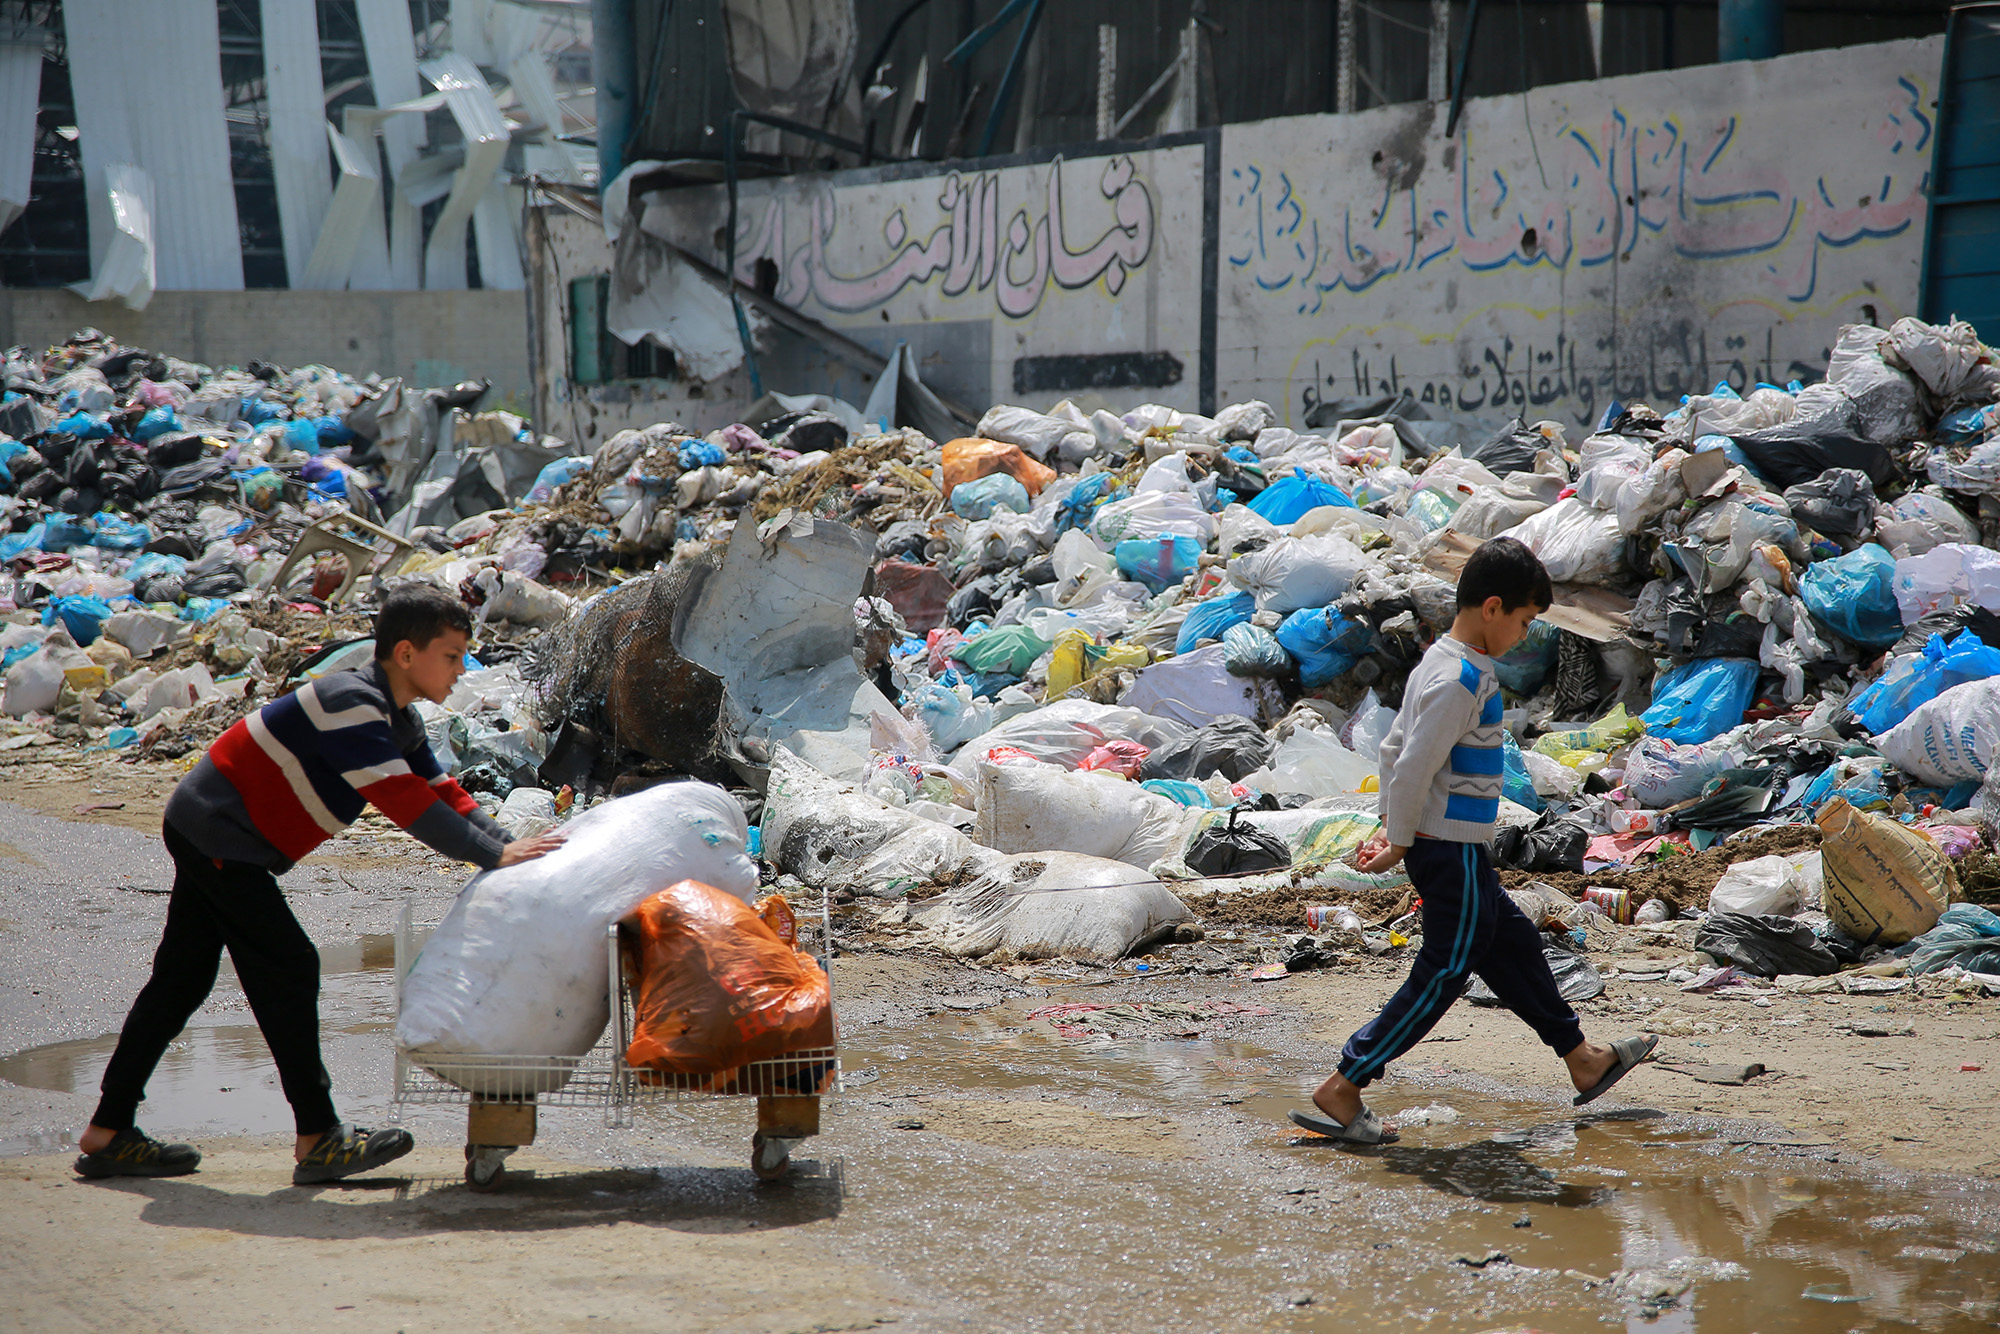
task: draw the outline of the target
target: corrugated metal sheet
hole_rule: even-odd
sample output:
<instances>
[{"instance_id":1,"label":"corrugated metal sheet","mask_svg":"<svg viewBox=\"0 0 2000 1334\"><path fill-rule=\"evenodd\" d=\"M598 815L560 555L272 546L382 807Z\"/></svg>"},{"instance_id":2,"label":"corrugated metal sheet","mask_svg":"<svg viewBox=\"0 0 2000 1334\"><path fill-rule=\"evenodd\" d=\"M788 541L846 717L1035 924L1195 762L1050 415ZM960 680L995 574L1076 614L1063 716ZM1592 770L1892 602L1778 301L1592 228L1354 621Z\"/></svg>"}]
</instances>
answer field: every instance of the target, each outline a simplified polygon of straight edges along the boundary
<instances>
[{"instance_id":1,"label":"corrugated metal sheet","mask_svg":"<svg viewBox=\"0 0 2000 1334\"><path fill-rule=\"evenodd\" d=\"M26 26L0 28L0 231L4 231L25 208L31 195L36 121L45 36L41 28Z\"/></svg>"},{"instance_id":2,"label":"corrugated metal sheet","mask_svg":"<svg viewBox=\"0 0 2000 1334\"><path fill-rule=\"evenodd\" d=\"M271 159L289 283L300 288L332 199L316 6L293 0L263 0L261 13Z\"/></svg>"},{"instance_id":3,"label":"corrugated metal sheet","mask_svg":"<svg viewBox=\"0 0 2000 1334\"><path fill-rule=\"evenodd\" d=\"M510 140L509 129L489 86L471 60L461 54L450 53L422 65L422 72L442 96L465 141L464 160L454 176L451 191L435 222L425 250L424 285L427 289L455 289L467 287L466 251L467 227L505 158ZM514 282L519 285L517 259Z\"/></svg>"},{"instance_id":4,"label":"corrugated metal sheet","mask_svg":"<svg viewBox=\"0 0 2000 1334\"><path fill-rule=\"evenodd\" d=\"M386 107L415 100L420 94L414 35L407 0L354 0L376 107ZM413 289L422 286L421 219L416 208L392 197L387 249L364 237L351 285L357 288ZM428 139L421 116L401 116L391 119L382 130L392 181L417 157Z\"/></svg>"},{"instance_id":5,"label":"corrugated metal sheet","mask_svg":"<svg viewBox=\"0 0 2000 1334\"><path fill-rule=\"evenodd\" d=\"M243 287L242 261L221 78L218 18L214 0L68 0L64 12L70 68L89 73L75 100L90 211L93 261L101 262L116 230L105 169L120 162L141 167L151 180L153 200L151 225L157 284L161 290L239 290Z\"/></svg>"},{"instance_id":6,"label":"corrugated metal sheet","mask_svg":"<svg viewBox=\"0 0 2000 1334\"><path fill-rule=\"evenodd\" d=\"M1933 162L1931 210L1927 222L1924 287L1921 305L1924 318L1938 322L1954 316L1972 323L1986 342L2000 341L2000 4L1980 4L1954 10L1948 30Z\"/></svg>"},{"instance_id":7,"label":"corrugated metal sheet","mask_svg":"<svg viewBox=\"0 0 2000 1334\"><path fill-rule=\"evenodd\" d=\"M322 126L341 176L325 216L306 267L292 286L312 290L340 290L346 287L363 239L371 235L378 245L383 242L379 171L372 137L364 147L336 130L329 122Z\"/></svg>"}]
</instances>

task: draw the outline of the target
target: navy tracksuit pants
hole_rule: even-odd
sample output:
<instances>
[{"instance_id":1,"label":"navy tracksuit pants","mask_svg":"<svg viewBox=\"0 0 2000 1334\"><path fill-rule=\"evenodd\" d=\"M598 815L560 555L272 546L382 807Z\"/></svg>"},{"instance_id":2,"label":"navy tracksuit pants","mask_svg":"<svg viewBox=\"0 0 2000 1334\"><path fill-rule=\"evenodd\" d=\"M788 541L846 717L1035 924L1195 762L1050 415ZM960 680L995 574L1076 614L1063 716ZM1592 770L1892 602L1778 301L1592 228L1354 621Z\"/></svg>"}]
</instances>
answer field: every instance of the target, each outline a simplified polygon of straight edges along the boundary
<instances>
[{"instance_id":1,"label":"navy tracksuit pants","mask_svg":"<svg viewBox=\"0 0 2000 1334\"><path fill-rule=\"evenodd\" d=\"M1541 934L1502 889L1483 845L1419 838L1404 858L1407 870L1422 901L1423 940L1409 976L1378 1016L1357 1030L1344 1047L1338 1071L1357 1086L1365 1087L1427 1034L1462 993L1469 973L1478 973L1503 1004L1523 1020L1560 1056L1584 1041L1578 1018L1560 992L1543 954Z\"/></svg>"}]
</instances>

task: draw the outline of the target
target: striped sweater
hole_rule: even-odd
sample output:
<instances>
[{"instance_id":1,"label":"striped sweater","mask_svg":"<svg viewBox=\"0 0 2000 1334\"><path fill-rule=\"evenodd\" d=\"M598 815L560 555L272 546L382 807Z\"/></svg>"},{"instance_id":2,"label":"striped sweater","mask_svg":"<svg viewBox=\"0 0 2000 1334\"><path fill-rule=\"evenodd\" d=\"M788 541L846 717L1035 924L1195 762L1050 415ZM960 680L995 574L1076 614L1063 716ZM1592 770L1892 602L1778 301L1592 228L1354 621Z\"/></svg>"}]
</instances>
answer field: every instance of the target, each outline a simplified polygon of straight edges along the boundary
<instances>
[{"instance_id":1,"label":"striped sweater","mask_svg":"<svg viewBox=\"0 0 2000 1334\"><path fill-rule=\"evenodd\" d=\"M280 698L233 724L178 786L164 809L165 819L208 857L249 862L281 873L358 818L369 803L410 834L446 856L490 869L497 865L508 836L438 764L416 710L396 707L381 663L356 671L333 673Z\"/></svg>"},{"instance_id":2,"label":"striped sweater","mask_svg":"<svg viewBox=\"0 0 2000 1334\"><path fill-rule=\"evenodd\" d=\"M1407 680L1403 705L1380 749L1380 811L1386 838L1394 845L1408 847L1419 834L1452 842L1485 843L1493 837L1503 783L1502 699L1490 656L1446 635L1435 642Z\"/></svg>"}]
</instances>

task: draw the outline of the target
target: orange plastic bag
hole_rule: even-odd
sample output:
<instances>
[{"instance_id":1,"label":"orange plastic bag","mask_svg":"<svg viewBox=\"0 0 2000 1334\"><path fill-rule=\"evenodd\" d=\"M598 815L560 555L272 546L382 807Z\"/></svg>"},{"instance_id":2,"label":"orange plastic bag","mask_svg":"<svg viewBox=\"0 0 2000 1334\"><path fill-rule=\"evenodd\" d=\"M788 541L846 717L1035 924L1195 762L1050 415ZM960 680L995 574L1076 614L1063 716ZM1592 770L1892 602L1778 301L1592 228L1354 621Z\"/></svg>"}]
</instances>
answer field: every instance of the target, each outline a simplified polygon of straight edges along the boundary
<instances>
[{"instance_id":1,"label":"orange plastic bag","mask_svg":"<svg viewBox=\"0 0 2000 1334\"><path fill-rule=\"evenodd\" d=\"M1016 445L973 437L956 439L946 443L942 450L943 495L948 499L958 485L1004 470L1021 482L1032 498L1057 477L1055 471L1029 457Z\"/></svg>"},{"instance_id":2,"label":"orange plastic bag","mask_svg":"<svg viewBox=\"0 0 2000 1334\"><path fill-rule=\"evenodd\" d=\"M775 895L754 908L730 894L688 879L657 893L620 921L621 946L629 977L635 977L635 1026L625 1058L629 1066L675 1074L721 1076L708 1086L723 1087L739 1066L803 1050L832 1047L834 1039L828 979L816 962L784 939L795 931L789 906Z\"/></svg>"}]
</instances>

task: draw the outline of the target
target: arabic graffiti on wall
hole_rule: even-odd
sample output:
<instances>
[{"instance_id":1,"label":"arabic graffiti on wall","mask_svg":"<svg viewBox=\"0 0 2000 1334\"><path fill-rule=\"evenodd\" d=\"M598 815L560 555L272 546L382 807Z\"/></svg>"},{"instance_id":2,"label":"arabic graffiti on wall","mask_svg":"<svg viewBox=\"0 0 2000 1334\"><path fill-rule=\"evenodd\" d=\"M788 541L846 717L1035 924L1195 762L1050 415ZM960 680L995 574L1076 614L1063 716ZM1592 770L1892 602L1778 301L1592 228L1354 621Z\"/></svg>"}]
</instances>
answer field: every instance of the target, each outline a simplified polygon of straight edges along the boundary
<instances>
[{"instance_id":1,"label":"arabic graffiti on wall","mask_svg":"<svg viewBox=\"0 0 2000 1334\"><path fill-rule=\"evenodd\" d=\"M1737 387L1815 377L1838 322L1873 317L1886 323L1915 304L1934 116L1936 38L1784 58L1784 78L1720 65L1471 102L1458 137L1445 141L1436 108L1408 107L1320 120L1316 136L1294 121L1249 127L1225 140L1221 241L1224 278L1245 333L1220 343L1256 351L1239 372L1295 420L1323 399L1406 390L1453 414L1558 416L1589 424L1612 399L1668 404L1726 378Z\"/></svg>"},{"instance_id":2,"label":"arabic graffiti on wall","mask_svg":"<svg viewBox=\"0 0 2000 1334\"><path fill-rule=\"evenodd\" d=\"M1002 222L1002 171L953 173L916 183L934 202L934 210L916 205L890 205L879 226L889 257L869 266L878 249L870 238L847 236L833 188L772 193L755 215L741 220L737 248L739 277L755 283L760 260L777 266L777 298L797 307L810 303L841 314L865 313L886 305L909 288L932 287L947 298L988 294L1001 315L1017 320L1036 313L1050 288L1076 292L1101 282L1103 294L1114 300L1155 251L1155 201L1133 155L1084 164L1095 176L1097 209L1065 207L1065 162L1059 157L1044 167L1006 169L1006 174L1044 174L1046 183Z\"/></svg>"}]
</instances>

